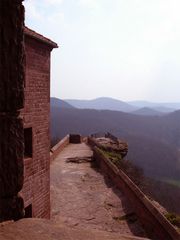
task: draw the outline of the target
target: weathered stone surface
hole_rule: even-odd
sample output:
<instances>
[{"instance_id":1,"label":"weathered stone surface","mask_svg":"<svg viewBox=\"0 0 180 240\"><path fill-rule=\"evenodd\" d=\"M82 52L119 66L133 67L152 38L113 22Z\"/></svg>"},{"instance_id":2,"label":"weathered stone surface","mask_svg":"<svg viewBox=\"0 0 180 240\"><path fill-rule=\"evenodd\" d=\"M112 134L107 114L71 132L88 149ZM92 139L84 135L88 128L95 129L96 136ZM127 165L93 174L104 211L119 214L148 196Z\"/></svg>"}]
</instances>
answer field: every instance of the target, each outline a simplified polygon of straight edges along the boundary
<instances>
[{"instance_id":1,"label":"weathered stone surface","mask_svg":"<svg viewBox=\"0 0 180 240\"><path fill-rule=\"evenodd\" d=\"M120 191L116 188L108 178L104 178L98 170L97 168L93 167L94 162L82 161L84 159L92 159L93 153L88 145L84 143L80 144L70 144L52 161L51 166L51 219L54 220L55 224L63 224L74 229L81 228L89 230L87 231L101 230L109 232L116 232L120 234L127 234L133 236L145 236L144 230L138 220L131 221L126 218L121 220L121 217L127 214L134 212L133 205L130 204L128 198ZM75 159L77 163L67 161L70 159Z\"/></svg>"},{"instance_id":2,"label":"weathered stone surface","mask_svg":"<svg viewBox=\"0 0 180 240\"><path fill-rule=\"evenodd\" d=\"M78 134L70 134L69 139L70 143L74 143L75 144L76 143L77 144L81 143L82 140L80 135Z\"/></svg>"},{"instance_id":3,"label":"weathered stone surface","mask_svg":"<svg viewBox=\"0 0 180 240\"><path fill-rule=\"evenodd\" d=\"M24 8L21 4L22 0L1 0L0 3L0 112L4 112L13 111L19 109L23 107L24 97L24 49L23 44L24 21Z\"/></svg>"},{"instance_id":4,"label":"weathered stone surface","mask_svg":"<svg viewBox=\"0 0 180 240\"><path fill-rule=\"evenodd\" d=\"M0 221L10 219L10 218L17 219L21 217L23 209L23 200L18 197L18 193L21 189L23 184L23 126L22 121L19 117L18 119L19 111L23 106L24 100L24 49L23 45L24 31L24 8L22 4L22 0L1 0L0 3Z\"/></svg>"},{"instance_id":5,"label":"weathered stone surface","mask_svg":"<svg viewBox=\"0 0 180 240\"><path fill-rule=\"evenodd\" d=\"M0 239L5 240L26 240L24 239L33 240L142 240L146 238L141 238L133 236L123 235L116 233L102 231L94 230L89 230L81 228L75 229L75 230L67 227L63 225L56 225L52 222L47 220L37 219L24 219L17 222L4 225L2 228L0 225Z\"/></svg>"},{"instance_id":6,"label":"weathered stone surface","mask_svg":"<svg viewBox=\"0 0 180 240\"><path fill-rule=\"evenodd\" d=\"M25 156L24 165L24 181L23 188L21 192L25 204L25 208L31 205L33 217L50 218L50 201L49 164L49 160L50 156L49 152L50 146L49 120L50 110L50 60L52 47L41 41L33 37L34 32L29 30L29 35L25 34L26 69L25 94L25 103L24 108L21 112L24 122L24 129L29 128L33 138L30 137L32 146L32 154Z\"/></svg>"},{"instance_id":7,"label":"weathered stone surface","mask_svg":"<svg viewBox=\"0 0 180 240\"><path fill-rule=\"evenodd\" d=\"M113 151L119 154L123 157L125 157L127 155L128 151L128 144L125 142L118 140L116 141L109 138L101 137L103 138L94 138L94 140L100 148L111 152Z\"/></svg>"},{"instance_id":8,"label":"weathered stone surface","mask_svg":"<svg viewBox=\"0 0 180 240\"><path fill-rule=\"evenodd\" d=\"M4 198L16 195L21 189L23 184L23 151L24 147L23 140L24 139L23 132L23 126L22 119L19 118L15 116L5 115L4 116L0 115L0 198Z\"/></svg>"}]
</instances>

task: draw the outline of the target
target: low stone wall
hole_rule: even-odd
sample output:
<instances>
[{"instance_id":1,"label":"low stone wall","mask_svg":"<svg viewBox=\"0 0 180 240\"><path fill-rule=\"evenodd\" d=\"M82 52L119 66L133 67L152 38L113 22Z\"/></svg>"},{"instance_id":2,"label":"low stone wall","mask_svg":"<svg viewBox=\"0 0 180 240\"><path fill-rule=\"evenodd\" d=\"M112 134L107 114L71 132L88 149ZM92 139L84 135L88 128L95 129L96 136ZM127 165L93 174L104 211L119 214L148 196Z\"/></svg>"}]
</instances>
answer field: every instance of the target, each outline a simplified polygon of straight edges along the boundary
<instances>
[{"instance_id":1,"label":"low stone wall","mask_svg":"<svg viewBox=\"0 0 180 240\"><path fill-rule=\"evenodd\" d=\"M123 191L126 196L131 202L135 212L139 218L141 222L149 237L156 240L176 240L180 239L180 236L176 230L171 224L158 210L151 202L147 197L130 179L126 174L115 166L112 161L105 157L101 150L98 149L95 145L95 143L92 138L88 138L88 143L93 147L94 153L94 158L102 171L102 173L110 177L117 187L122 191Z\"/></svg>"},{"instance_id":2,"label":"low stone wall","mask_svg":"<svg viewBox=\"0 0 180 240\"><path fill-rule=\"evenodd\" d=\"M74 144L78 144L82 142L82 138L81 135L77 134L70 134L69 137L69 142Z\"/></svg>"},{"instance_id":3,"label":"low stone wall","mask_svg":"<svg viewBox=\"0 0 180 240\"><path fill-rule=\"evenodd\" d=\"M68 135L66 135L63 139L56 144L52 149L51 147L50 154L50 161L53 161L57 156L70 142L70 136Z\"/></svg>"}]
</instances>

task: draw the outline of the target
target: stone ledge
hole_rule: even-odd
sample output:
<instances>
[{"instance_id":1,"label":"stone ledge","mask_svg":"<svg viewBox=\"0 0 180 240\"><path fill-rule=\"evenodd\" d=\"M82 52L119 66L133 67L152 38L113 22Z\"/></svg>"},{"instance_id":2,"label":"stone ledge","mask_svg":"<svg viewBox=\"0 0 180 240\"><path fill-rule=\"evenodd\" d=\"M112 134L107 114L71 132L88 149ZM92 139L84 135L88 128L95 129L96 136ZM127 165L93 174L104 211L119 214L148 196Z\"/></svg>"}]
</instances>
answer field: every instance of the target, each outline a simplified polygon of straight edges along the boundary
<instances>
[{"instance_id":1,"label":"stone ledge","mask_svg":"<svg viewBox=\"0 0 180 240\"><path fill-rule=\"evenodd\" d=\"M0 226L0 239L3 240L26 240L24 239L33 240L147 240L149 239L125 235L122 235L114 233L101 231L94 231L87 229L76 229L67 228L66 226L62 225L55 225L52 221L48 220L40 219L23 219L19 221L7 224L3 225L5 226Z\"/></svg>"},{"instance_id":2,"label":"stone ledge","mask_svg":"<svg viewBox=\"0 0 180 240\"><path fill-rule=\"evenodd\" d=\"M50 154L50 159L51 161L55 159L60 152L69 144L70 140L70 136L68 135L66 135L63 139L56 144L52 149L51 147Z\"/></svg>"}]
</instances>

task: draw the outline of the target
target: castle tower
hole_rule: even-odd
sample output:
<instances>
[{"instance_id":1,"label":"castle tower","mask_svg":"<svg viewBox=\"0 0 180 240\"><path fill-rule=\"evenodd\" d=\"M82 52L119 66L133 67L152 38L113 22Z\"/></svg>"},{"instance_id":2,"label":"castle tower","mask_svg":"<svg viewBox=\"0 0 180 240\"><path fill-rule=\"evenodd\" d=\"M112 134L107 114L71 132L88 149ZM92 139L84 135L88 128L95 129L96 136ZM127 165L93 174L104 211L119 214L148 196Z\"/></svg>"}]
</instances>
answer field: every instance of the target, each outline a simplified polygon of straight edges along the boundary
<instances>
[{"instance_id":1,"label":"castle tower","mask_svg":"<svg viewBox=\"0 0 180 240\"><path fill-rule=\"evenodd\" d=\"M53 48L57 48L57 44L26 27L24 32L25 36L26 69L25 74L25 102L24 109L20 112L23 119L25 148L24 153L24 183L22 191L25 207L25 217L35 217L50 218L50 181L49 177L50 173L50 135L49 131L50 117L50 64L51 52Z\"/></svg>"}]
</instances>

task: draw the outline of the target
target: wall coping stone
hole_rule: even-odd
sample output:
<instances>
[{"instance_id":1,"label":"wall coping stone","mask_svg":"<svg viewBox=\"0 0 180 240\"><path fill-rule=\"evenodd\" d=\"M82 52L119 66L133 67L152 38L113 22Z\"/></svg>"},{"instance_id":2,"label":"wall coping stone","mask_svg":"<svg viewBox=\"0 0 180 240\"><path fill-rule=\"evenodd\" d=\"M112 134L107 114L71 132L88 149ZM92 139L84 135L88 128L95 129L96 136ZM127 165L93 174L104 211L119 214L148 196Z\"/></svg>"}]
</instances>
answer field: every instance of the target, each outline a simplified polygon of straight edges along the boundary
<instances>
[{"instance_id":1,"label":"wall coping stone","mask_svg":"<svg viewBox=\"0 0 180 240\"><path fill-rule=\"evenodd\" d=\"M55 146L51 148L50 153L50 159L51 161L55 159L57 156L69 143L70 136L68 135L65 136L65 137L58 142Z\"/></svg>"}]
</instances>

